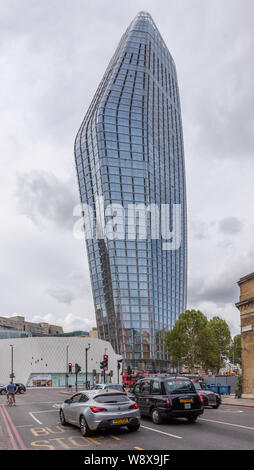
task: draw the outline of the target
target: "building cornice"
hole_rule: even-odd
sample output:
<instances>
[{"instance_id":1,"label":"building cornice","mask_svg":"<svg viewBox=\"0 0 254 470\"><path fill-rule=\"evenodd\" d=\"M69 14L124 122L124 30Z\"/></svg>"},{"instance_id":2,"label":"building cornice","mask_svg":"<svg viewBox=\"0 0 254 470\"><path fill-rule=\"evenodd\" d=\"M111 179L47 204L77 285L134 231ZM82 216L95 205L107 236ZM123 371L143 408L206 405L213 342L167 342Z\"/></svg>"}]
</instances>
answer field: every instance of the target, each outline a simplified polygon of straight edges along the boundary
<instances>
[{"instance_id":1,"label":"building cornice","mask_svg":"<svg viewBox=\"0 0 254 470\"><path fill-rule=\"evenodd\" d=\"M239 286L243 283L248 281L254 279L254 272L241 278L240 279L237 283Z\"/></svg>"}]
</instances>

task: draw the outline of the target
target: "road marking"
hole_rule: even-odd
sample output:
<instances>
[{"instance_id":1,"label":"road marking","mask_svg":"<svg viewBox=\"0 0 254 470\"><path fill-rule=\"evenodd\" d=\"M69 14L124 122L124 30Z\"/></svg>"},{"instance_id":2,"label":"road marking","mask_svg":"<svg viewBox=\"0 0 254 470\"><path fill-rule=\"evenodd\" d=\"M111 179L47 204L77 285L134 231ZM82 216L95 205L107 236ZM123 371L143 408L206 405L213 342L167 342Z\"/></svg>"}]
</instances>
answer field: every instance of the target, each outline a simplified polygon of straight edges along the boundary
<instances>
[{"instance_id":1,"label":"road marking","mask_svg":"<svg viewBox=\"0 0 254 470\"><path fill-rule=\"evenodd\" d=\"M37 411L33 411L34 414L42 413L51 412L58 412L58 410L54 410L50 409L51 410L43 410Z\"/></svg>"},{"instance_id":2,"label":"road marking","mask_svg":"<svg viewBox=\"0 0 254 470\"><path fill-rule=\"evenodd\" d=\"M95 439L90 437L84 437L83 435L84 440L85 440L89 442L93 443L97 445L101 445L101 443Z\"/></svg>"},{"instance_id":3,"label":"road marking","mask_svg":"<svg viewBox=\"0 0 254 470\"><path fill-rule=\"evenodd\" d=\"M49 409L51 410L46 410L38 411L28 412L28 413L38 424L42 425L43 423L33 415L35 414L49 412L58 412L58 410L53 410Z\"/></svg>"},{"instance_id":4,"label":"road marking","mask_svg":"<svg viewBox=\"0 0 254 470\"><path fill-rule=\"evenodd\" d=\"M134 449L139 450L143 450L145 449L137 446L134 446Z\"/></svg>"},{"instance_id":5,"label":"road marking","mask_svg":"<svg viewBox=\"0 0 254 470\"><path fill-rule=\"evenodd\" d=\"M118 440L122 440L118 437L113 435L109 435L109 437L112 437L110 438L120 441Z\"/></svg>"},{"instance_id":6,"label":"road marking","mask_svg":"<svg viewBox=\"0 0 254 470\"><path fill-rule=\"evenodd\" d=\"M24 425L16 425L16 428L22 428L27 427L31 428L33 426L31 424L28 424Z\"/></svg>"},{"instance_id":7,"label":"road marking","mask_svg":"<svg viewBox=\"0 0 254 470\"><path fill-rule=\"evenodd\" d=\"M165 432L152 428L142 425L141 424L141 428L147 429L161 434L168 435L166 436L172 437L178 439L182 439L182 437L180 436L175 435Z\"/></svg>"},{"instance_id":8,"label":"road marking","mask_svg":"<svg viewBox=\"0 0 254 470\"><path fill-rule=\"evenodd\" d=\"M37 419L33 414L32 412L27 413L39 424L42 425L42 422Z\"/></svg>"},{"instance_id":9,"label":"road marking","mask_svg":"<svg viewBox=\"0 0 254 470\"><path fill-rule=\"evenodd\" d=\"M57 404L57 403L53 405L51 405L55 408L60 408L61 406L61 404Z\"/></svg>"},{"instance_id":10,"label":"road marking","mask_svg":"<svg viewBox=\"0 0 254 470\"><path fill-rule=\"evenodd\" d=\"M220 422L222 421L211 420L203 418L199 418L199 420L206 421L214 423L226 425L236 427L252 430L254 430L254 427L250 427L242 425L234 424L235 423Z\"/></svg>"},{"instance_id":11,"label":"road marking","mask_svg":"<svg viewBox=\"0 0 254 470\"><path fill-rule=\"evenodd\" d=\"M5 407L2 407L2 411L3 411L7 419L8 420L14 434L19 445L22 450L27 450L27 449L21 437L10 416Z\"/></svg>"},{"instance_id":12,"label":"road marking","mask_svg":"<svg viewBox=\"0 0 254 470\"><path fill-rule=\"evenodd\" d=\"M9 426L6 418L2 410L4 409L2 408L0 408L0 411L2 415L4 422L6 428L11 442L12 446L14 450L18 450L18 447L13 435Z\"/></svg>"}]
</instances>

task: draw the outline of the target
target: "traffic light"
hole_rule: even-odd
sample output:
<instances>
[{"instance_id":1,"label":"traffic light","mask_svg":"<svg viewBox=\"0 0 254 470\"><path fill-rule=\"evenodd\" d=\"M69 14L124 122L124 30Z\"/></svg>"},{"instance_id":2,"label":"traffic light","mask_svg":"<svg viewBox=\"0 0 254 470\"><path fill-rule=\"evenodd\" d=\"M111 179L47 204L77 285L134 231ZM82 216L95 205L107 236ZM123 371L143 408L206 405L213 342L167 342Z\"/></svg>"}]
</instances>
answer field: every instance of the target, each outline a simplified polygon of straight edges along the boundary
<instances>
[{"instance_id":1,"label":"traffic light","mask_svg":"<svg viewBox=\"0 0 254 470\"><path fill-rule=\"evenodd\" d=\"M72 363L68 363L68 371L70 375L72 372Z\"/></svg>"},{"instance_id":2,"label":"traffic light","mask_svg":"<svg viewBox=\"0 0 254 470\"><path fill-rule=\"evenodd\" d=\"M104 354L104 370L108 370L108 355Z\"/></svg>"},{"instance_id":3,"label":"traffic light","mask_svg":"<svg viewBox=\"0 0 254 470\"><path fill-rule=\"evenodd\" d=\"M80 365L76 363L75 366L75 374L78 374L81 370L81 369Z\"/></svg>"},{"instance_id":4,"label":"traffic light","mask_svg":"<svg viewBox=\"0 0 254 470\"><path fill-rule=\"evenodd\" d=\"M103 358L103 361L100 362L100 368L104 370L104 371L107 370L108 370L108 355L105 354Z\"/></svg>"}]
</instances>

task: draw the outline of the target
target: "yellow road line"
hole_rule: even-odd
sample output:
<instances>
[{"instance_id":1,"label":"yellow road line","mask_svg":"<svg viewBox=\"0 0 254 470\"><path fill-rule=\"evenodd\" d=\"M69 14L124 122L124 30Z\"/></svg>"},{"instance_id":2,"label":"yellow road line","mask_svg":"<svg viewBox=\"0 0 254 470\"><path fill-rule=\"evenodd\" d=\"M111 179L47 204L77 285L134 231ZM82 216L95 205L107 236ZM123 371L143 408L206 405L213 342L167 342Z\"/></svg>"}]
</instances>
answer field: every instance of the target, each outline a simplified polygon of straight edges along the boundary
<instances>
[{"instance_id":1,"label":"yellow road line","mask_svg":"<svg viewBox=\"0 0 254 470\"><path fill-rule=\"evenodd\" d=\"M143 448L136 446L134 446L134 449L139 450L145 450Z\"/></svg>"},{"instance_id":2,"label":"yellow road line","mask_svg":"<svg viewBox=\"0 0 254 470\"><path fill-rule=\"evenodd\" d=\"M95 439L90 437L83 437L84 439L85 440L92 443L99 445L101 445L101 443Z\"/></svg>"},{"instance_id":3,"label":"yellow road line","mask_svg":"<svg viewBox=\"0 0 254 470\"><path fill-rule=\"evenodd\" d=\"M113 435L110 435L108 436L114 439L120 441L118 440L122 440L118 437Z\"/></svg>"}]
</instances>

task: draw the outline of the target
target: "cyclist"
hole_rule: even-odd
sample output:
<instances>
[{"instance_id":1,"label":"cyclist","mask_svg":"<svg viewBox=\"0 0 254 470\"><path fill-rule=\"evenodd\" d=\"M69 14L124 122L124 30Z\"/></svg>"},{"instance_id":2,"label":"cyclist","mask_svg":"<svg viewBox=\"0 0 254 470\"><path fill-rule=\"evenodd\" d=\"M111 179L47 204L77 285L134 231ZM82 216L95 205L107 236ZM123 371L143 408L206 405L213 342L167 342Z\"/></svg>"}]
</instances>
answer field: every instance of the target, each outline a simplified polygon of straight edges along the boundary
<instances>
[{"instance_id":1,"label":"cyclist","mask_svg":"<svg viewBox=\"0 0 254 470\"><path fill-rule=\"evenodd\" d=\"M17 386L14 384L13 383L12 379L9 384L6 386L7 400L7 404L9 401L10 396L11 396L13 400L13 404L15 405L15 394L17 390Z\"/></svg>"}]
</instances>

